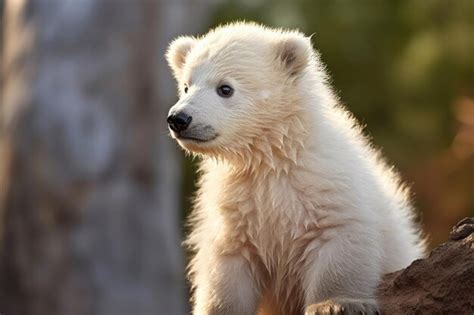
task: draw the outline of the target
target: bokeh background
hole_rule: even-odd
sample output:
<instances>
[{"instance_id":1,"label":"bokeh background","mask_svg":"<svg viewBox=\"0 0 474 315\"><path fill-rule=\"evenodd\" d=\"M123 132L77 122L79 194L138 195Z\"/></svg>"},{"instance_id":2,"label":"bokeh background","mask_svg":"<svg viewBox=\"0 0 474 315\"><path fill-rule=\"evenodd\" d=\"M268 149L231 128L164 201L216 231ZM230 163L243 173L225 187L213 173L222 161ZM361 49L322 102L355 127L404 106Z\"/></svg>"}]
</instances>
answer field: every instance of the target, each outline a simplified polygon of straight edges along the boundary
<instances>
[{"instance_id":1,"label":"bokeh background","mask_svg":"<svg viewBox=\"0 0 474 315\"><path fill-rule=\"evenodd\" d=\"M0 314L183 314L189 311L184 274L186 255L179 245L186 232L184 221L190 210L196 175L196 161L186 157L168 136L165 121L167 111L176 101L175 84L163 58L168 42L178 35L200 35L216 25L237 20L250 20L277 27L296 28L311 36L327 67L336 93L365 127L365 131L411 187L420 222L432 248L446 240L450 229L461 218L474 215L474 0L383 1L311 0L280 1L250 0L114 0L0 0L0 56L1 60L0 129Z\"/></svg>"}]
</instances>

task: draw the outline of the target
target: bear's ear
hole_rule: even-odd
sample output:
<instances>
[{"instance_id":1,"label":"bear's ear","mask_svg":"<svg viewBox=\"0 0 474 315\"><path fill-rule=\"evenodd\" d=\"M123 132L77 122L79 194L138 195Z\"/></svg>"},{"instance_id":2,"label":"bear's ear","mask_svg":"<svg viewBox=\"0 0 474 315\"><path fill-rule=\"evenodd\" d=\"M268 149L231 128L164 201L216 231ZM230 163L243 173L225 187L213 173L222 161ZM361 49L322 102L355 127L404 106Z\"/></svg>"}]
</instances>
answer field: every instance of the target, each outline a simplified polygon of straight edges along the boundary
<instances>
[{"instance_id":1,"label":"bear's ear","mask_svg":"<svg viewBox=\"0 0 474 315\"><path fill-rule=\"evenodd\" d=\"M166 54L166 58L170 67L173 72L175 77L178 79L181 77L183 67L186 61L186 57L191 50L194 46L197 40L195 38L187 36L181 36L174 40L169 46Z\"/></svg>"},{"instance_id":2,"label":"bear's ear","mask_svg":"<svg viewBox=\"0 0 474 315\"><path fill-rule=\"evenodd\" d=\"M285 70L290 77L297 77L302 71L309 63L311 59L312 53L312 47L310 38L306 37L302 34L298 33L288 33L278 42L276 47L277 57L284 70Z\"/></svg>"}]
</instances>

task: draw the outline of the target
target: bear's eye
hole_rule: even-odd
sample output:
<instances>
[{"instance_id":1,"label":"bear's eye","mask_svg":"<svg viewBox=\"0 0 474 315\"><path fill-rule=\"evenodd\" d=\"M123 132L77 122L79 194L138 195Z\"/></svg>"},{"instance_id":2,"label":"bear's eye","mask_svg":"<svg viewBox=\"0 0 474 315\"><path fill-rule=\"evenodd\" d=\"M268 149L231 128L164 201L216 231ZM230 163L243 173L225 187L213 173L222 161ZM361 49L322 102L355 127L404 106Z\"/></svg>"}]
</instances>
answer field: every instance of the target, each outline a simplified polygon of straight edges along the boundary
<instances>
[{"instance_id":1,"label":"bear's eye","mask_svg":"<svg viewBox=\"0 0 474 315\"><path fill-rule=\"evenodd\" d=\"M234 90L233 89L233 88L228 85L222 85L218 87L217 90L218 95L225 98L228 98L232 96Z\"/></svg>"},{"instance_id":2,"label":"bear's eye","mask_svg":"<svg viewBox=\"0 0 474 315\"><path fill-rule=\"evenodd\" d=\"M185 95L188 91L188 86L185 86L184 89L184 90Z\"/></svg>"}]
</instances>

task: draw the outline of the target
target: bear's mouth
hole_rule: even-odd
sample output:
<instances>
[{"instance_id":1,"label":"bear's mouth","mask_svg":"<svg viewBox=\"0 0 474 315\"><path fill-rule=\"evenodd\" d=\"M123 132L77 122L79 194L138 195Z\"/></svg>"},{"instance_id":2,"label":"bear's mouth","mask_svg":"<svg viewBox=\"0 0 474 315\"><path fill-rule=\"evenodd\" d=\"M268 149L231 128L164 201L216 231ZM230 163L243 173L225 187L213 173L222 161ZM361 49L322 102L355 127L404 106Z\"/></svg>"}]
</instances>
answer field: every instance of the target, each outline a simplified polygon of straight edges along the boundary
<instances>
[{"instance_id":1,"label":"bear's mouth","mask_svg":"<svg viewBox=\"0 0 474 315\"><path fill-rule=\"evenodd\" d=\"M217 136L218 135L214 135L213 137L206 139L191 136L187 136L177 135L177 137L175 137L179 140L188 140L196 142L203 143L208 142L214 140Z\"/></svg>"},{"instance_id":2,"label":"bear's mouth","mask_svg":"<svg viewBox=\"0 0 474 315\"><path fill-rule=\"evenodd\" d=\"M213 140L218 137L218 135L211 126L205 126L201 127L195 126L197 127L177 132L172 130L171 131L173 137L178 140L191 141L199 143L204 143L209 142Z\"/></svg>"}]
</instances>

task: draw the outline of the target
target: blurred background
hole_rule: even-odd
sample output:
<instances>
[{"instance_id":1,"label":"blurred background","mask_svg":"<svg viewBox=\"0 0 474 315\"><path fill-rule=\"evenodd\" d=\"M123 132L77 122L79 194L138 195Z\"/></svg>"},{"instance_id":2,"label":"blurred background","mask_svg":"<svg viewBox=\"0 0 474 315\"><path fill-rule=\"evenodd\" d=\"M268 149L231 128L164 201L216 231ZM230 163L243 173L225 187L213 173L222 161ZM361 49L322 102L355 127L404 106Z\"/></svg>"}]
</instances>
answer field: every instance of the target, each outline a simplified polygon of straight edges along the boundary
<instances>
[{"instance_id":1,"label":"blurred background","mask_svg":"<svg viewBox=\"0 0 474 315\"><path fill-rule=\"evenodd\" d=\"M309 35L325 62L335 90L343 102L365 126L365 131L411 187L419 219L432 247L446 240L451 226L464 216L474 216L474 0L383 1L307 0L283 1L233 0L0 0L0 313L5 315L26 314L186 314L189 310L184 271L186 256L179 244L186 233L183 222L189 211L195 180L196 161L186 158L169 137L165 121L167 110L176 102L176 87L163 57L168 43L175 37L183 34L198 35L219 24L237 20L252 20L271 26L297 28Z\"/></svg>"}]
</instances>

